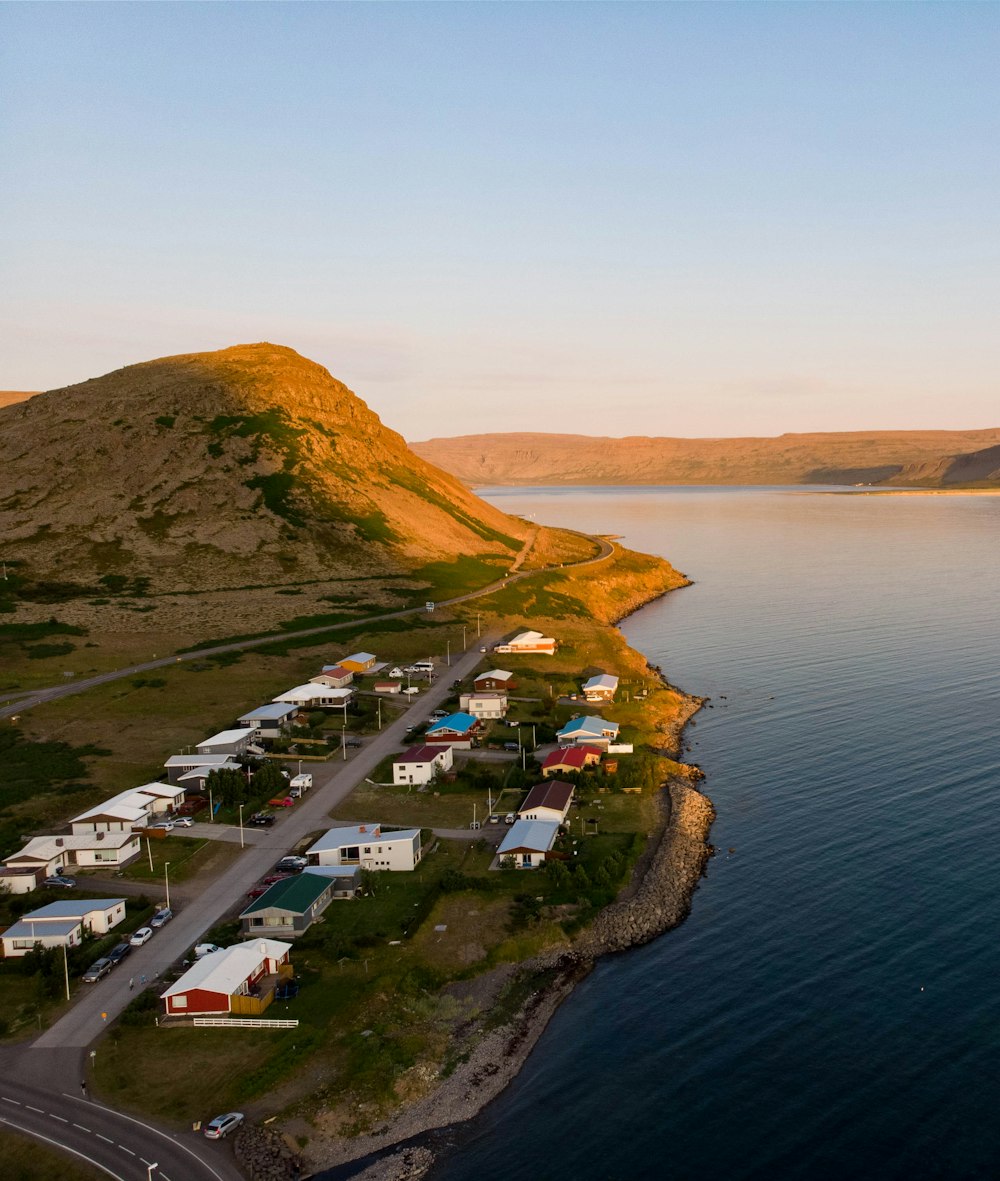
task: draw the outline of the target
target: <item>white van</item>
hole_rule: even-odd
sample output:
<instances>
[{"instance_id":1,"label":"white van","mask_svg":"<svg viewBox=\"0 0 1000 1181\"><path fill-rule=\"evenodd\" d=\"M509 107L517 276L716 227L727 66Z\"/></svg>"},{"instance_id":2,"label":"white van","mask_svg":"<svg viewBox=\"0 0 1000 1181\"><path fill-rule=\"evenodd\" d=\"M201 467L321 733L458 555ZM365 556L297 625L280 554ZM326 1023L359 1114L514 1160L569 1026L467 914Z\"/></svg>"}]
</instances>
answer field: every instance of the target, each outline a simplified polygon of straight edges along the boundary
<instances>
[{"instance_id":1,"label":"white van","mask_svg":"<svg viewBox=\"0 0 1000 1181\"><path fill-rule=\"evenodd\" d=\"M414 672L433 672L434 668L433 660L427 660L417 661L411 666Z\"/></svg>"},{"instance_id":2,"label":"white van","mask_svg":"<svg viewBox=\"0 0 1000 1181\"><path fill-rule=\"evenodd\" d=\"M312 787L313 779L312 774L306 773L301 773L292 778L289 786L290 790L289 793L292 798L301 798L303 794Z\"/></svg>"}]
</instances>

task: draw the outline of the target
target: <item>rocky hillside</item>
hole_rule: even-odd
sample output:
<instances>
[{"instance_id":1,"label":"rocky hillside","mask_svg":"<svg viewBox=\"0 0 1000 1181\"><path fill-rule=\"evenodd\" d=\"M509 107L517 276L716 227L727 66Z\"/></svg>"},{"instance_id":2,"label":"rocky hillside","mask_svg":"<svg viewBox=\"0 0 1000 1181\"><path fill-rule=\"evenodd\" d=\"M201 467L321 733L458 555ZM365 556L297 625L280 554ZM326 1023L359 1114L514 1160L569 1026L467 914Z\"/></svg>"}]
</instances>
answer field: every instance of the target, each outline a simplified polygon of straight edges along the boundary
<instances>
[{"instance_id":1,"label":"rocky hillside","mask_svg":"<svg viewBox=\"0 0 1000 1181\"><path fill-rule=\"evenodd\" d=\"M984 449L963 454L951 455L935 460L906 465L890 482L899 485L936 487L975 486L989 486L1000 485L1000 446L991 446Z\"/></svg>"},{"instance_id":2,"label":"rocky hillside","mask_svg":"<svg viewBox=\"0 0 1000 1181\"><path fill-rule=\"evenodd\" d=\"M27 400L35 395L35 391L4 391L0 390L0 408L9 405Z\"/></svg>"},{"instance_id":3,"label":"rocky hillside","mask_svg":"<svg viewBox=\"0 0 1000 1181\"><path fill-rule=\"evenodd\" d=\"M921 431L788 434L777 437L700 439L636 437L614 438L549 434L498 434L435 439L410 444L415 452L469 484L735 484L898 483L912 465L941 464L943 456L954 457L1000 444L1000 428L970 431Z\"/></svg>"},{"instance_id":4,"label":"rocky hillside","mask_svg":"<svg viewBox=\"0 0 1000 1181\"><path fill-rule=\"evenodd\" d=\"M421 460L355 395L320 366L283 347L265 343L150 361L1 408L0 416L0 533L5 561L19 562L29 578L93 581L95 574L148 579L152 589L227 587L394 572L470 555L492 555L504 563L519 549L529 527L477 499L458 480Z\"/></svg>"}]
</instances>

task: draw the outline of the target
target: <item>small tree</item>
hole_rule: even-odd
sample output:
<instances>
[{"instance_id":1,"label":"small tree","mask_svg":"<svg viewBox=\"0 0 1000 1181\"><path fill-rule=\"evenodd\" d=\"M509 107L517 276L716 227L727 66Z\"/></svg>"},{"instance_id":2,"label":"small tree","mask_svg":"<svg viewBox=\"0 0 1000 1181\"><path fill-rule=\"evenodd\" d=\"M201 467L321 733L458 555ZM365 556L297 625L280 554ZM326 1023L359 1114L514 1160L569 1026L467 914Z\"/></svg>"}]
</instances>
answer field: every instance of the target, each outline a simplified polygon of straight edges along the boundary
<instances>
[{"instance_id":1,"label":"small tree","mask_svg":"<svg viewBox=\"0 0 1000 1181\"><path fill-rule=\"evenodd\" d=\"M266 763L253 774L252 785L254 794L258 796L272 796L285 791L287 787L287 783L276 763Z\"/></svg>"},{"instance_id":2,"label":"small tree","mask_svg":"<svg viewBox=\"0 0 1000 1181\"><path fill-rule=\"evenodd\" d=\"M240 770L220 768L211 771L206 780L206 789L211 791L212 797L227 807L234 807L241 803L246 803L249 792L247 780L245 774Z\"/></svg>"}]
</instances>

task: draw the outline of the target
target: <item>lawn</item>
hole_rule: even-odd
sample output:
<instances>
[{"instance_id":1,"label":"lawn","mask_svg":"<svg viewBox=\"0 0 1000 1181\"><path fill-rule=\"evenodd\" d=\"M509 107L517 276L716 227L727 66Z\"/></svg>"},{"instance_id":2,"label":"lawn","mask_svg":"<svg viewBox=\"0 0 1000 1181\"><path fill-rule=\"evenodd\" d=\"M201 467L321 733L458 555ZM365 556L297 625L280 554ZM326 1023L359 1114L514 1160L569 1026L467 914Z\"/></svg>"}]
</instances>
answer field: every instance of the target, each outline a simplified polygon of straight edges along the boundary
<instances>
[{"instance_id":1,"label":"lawn","mask_svg":"<svg viewBox=\"0 0 1000 1181\"><path fill-rule=\"evenodd\" d=\"M6 1181L102 1181L107 1176L104 1172L91 1167L84 1162L52 1149L25 1135L5 1129L0 1132L0 1156L3 1160L3 1176Z\"/></svg>"}]
</instances>

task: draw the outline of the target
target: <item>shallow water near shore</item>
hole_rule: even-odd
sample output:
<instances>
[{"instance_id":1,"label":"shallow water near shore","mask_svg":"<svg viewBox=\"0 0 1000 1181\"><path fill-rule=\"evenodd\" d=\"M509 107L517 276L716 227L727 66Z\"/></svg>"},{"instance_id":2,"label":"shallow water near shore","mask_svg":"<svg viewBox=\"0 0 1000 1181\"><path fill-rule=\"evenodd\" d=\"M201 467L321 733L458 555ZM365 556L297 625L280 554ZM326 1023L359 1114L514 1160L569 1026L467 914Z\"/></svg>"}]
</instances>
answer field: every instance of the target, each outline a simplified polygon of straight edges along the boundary
<instances>
[{"instance_id":1,"label":"shallow water near shore","mask_svg":"<svg viewBox=\"0 0 1000 1181\"><path fill-rule=\"evenodd\" d=\"M468 1128L429 1174L434 1181L656 1178L987 1178L1000 1173L1000 1152L993 1129L1000 1093L1000 939L1000 499L824 496L793 489L490 489L485 495L503 509L593 532L619 533L630 547L664 554L696 584L645 608L625 623L624 632L677 685L713 699L688 732L689 758L703 766L718 815L712 838L718 849L685 925L648 946L604 961L559 1010L517 1081Z\"/></svg>"}]
</instances>

